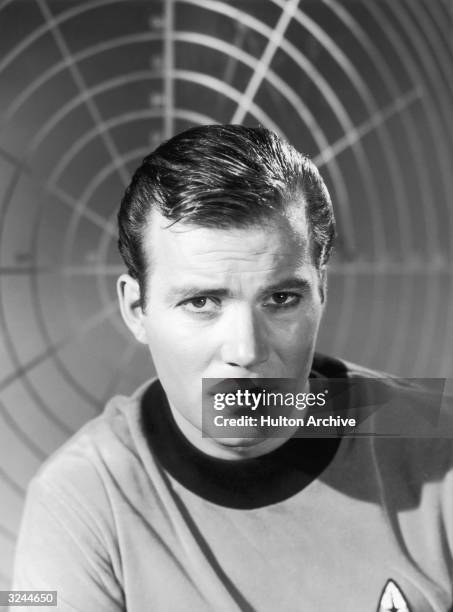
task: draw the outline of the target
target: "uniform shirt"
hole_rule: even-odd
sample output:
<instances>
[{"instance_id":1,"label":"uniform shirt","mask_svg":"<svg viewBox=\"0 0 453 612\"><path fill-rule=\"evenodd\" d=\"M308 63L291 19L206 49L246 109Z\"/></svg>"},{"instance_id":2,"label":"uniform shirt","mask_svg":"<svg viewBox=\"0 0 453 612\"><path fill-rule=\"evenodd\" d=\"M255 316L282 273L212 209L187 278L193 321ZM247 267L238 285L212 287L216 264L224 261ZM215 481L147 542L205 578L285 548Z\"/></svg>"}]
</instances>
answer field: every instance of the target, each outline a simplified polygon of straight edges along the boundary
<instances>
[{"instance_id":1,"label":"uniform shirt","mask_svg":"<svg viewBox=\"0 0 453 612\"><path fill-rule=\"evenodd\" d=\"M352 438L293 438L271 453L257 458L234 461L211 458L191 446L176 426L162 388L157 380L129 397L113 397L101 415L87 424L44 464L30 485L17 547L14 588L58 590L58 610L89 612L199 611L353 611L399 610L447 612L452 607L453 495L452 445L450 439ZM371 373L329 358L316 357L312 377L369 377Z\"/></svg>"}]
</instances>

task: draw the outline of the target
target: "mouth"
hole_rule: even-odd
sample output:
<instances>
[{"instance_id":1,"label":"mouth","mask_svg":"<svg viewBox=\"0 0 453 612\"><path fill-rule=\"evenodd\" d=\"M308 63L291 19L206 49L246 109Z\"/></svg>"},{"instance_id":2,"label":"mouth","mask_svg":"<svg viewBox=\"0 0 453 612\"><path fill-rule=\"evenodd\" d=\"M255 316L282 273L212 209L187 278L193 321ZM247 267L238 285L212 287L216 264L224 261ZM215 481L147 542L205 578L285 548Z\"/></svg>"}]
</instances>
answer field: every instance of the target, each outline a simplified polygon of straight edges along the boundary
<instances>
[{"instance_id":1,"label":"mouth","mask_svg":"<svg viewBox=\"0 0 453 612\"><path fill-rule=\"evenodd\" d=\"M274 379L254 378L256 379L244 378L234 378L229 379L210 379L211 386L206 389L206 402L205 406L209 412L216 412L221 410L234 417L263 415L267 415L273 408L277 397L282 395L280 387L276 384L278 380Z\"/></svg>"},{"instance_id":2,"label":"mouth","mask_svg":"<svg viewBox=\"0 0 453 612\"><path fill-rule=\"evenodd\" d=\"M231 378L218 381L208 387L208 393L211 397L217 394L225 394L248 391L251 393L258 393L263 391L270 392L275 392L278 390L275 385L268 384L272 381L264 379L238 378Z\"/></svg>"}]
</instances>

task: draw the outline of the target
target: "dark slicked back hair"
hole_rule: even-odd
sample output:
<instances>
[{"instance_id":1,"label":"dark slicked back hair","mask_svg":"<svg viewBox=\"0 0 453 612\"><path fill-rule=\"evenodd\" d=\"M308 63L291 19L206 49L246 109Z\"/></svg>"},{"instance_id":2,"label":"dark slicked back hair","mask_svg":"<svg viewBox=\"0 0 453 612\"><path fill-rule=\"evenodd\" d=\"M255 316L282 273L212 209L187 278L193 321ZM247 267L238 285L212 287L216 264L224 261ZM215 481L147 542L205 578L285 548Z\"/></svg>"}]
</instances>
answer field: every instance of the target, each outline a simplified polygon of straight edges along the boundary
<instances>
[{"instance_id":1,"label":"dark slicked back hair","mask_svg":"<svg viewBox=\"0 0 453 612\"><path fill-rule=\"evenodd\" d=\"M335 235L335 223L330 196L317 168L311 161L274 133L262 127L252 128L236 125L209 125L190 129L165 142L145 158L135 173L123 197L118 215L119 233L119 249L130 275L139 282L142 308L145 304L147 265L150 259L146 256L143 240L145 230L149 224L152 210L156 209L172 224L180 221L203 227L226 228L250 227L270 219L277 213L284 213L289 204L298 203L304 207L308 225L312 258L317 267L325 265L330 257Z\"/></svg>"}]
</instances>

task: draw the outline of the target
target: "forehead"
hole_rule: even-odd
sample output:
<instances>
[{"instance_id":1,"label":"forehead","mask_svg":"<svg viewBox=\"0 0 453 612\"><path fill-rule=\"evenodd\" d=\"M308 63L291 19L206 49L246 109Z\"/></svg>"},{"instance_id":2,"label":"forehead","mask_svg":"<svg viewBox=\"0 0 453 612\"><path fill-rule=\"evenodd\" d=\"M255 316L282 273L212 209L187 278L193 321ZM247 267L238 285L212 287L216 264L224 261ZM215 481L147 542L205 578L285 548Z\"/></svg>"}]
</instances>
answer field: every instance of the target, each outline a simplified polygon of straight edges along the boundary
<instances>
[{"instance_id":1,"label":"forehead","mask_svg":"<svg viewBox=\"0 0 453 612\"><path fill-rule=\"evenodd\" d=\"M144 235L143 243L151 276L158 273L177 275L187 272L218 273L231 273L252 272L256 269L265 270L274 270L311 263L308 228L303 207L294 205L290 207L287 214L277 214L262 222L243 227L222 228L206 227L185 222L179 222L173 225L157 211L152 212L150 221Z\"/></svg>"}]
</instances>

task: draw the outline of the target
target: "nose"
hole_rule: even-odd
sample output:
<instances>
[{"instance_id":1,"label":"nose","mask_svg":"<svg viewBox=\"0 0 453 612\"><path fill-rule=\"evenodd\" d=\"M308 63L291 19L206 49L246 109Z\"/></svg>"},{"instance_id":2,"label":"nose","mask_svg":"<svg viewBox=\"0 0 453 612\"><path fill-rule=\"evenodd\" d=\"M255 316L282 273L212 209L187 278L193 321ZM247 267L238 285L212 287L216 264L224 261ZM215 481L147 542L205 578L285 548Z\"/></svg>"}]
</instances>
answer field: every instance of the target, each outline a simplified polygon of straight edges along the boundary
<instances>
[{"instance_id":1,"label":"nose","mask_svg":"<svg viewBox=\"0 0 453 612\"><path fill-rule=\"evenodd\" d=\"M244 305L235 309L230 314L223 330L222 357L223 362L230 365L249 369L266 361L269 355L269 350L266 331L264 322L259 320L259 313L256 313L250 308Z\"/></svg>"}]
</instances>

